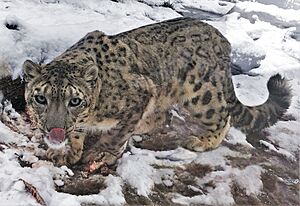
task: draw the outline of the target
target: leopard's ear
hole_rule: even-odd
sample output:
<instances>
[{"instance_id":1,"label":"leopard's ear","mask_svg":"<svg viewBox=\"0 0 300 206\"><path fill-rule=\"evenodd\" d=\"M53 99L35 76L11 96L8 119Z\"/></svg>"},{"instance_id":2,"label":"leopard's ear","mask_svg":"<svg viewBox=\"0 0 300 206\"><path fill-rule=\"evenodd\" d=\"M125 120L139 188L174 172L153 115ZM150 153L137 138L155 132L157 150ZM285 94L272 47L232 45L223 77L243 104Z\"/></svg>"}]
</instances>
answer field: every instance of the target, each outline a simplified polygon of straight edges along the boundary
<instances>
[{"instance_id":1,"label":"leopard's ear","mask_svg":"<svg viewBox=\"0 0 300 206\"><path fill-rule=\"evenodd\" d=\"M83 76L87 83L88 82L92 82L96 80L97 80L98 76L98 67L95 65L93 65L89 67L84 71L84 75Z\"/></svg>"},{"instance_id":2,"label":"leopard's ear","mask_svg":"<svg viewBox=\"0 0 300 206\"><path fill-rule=\"evenodd\" d=\"M39 75L40 75L41 71L41 66L35 63L30 60L26 60L23 65L24 77L25 81L28 82Z\"/></svg>"}]
</instances>

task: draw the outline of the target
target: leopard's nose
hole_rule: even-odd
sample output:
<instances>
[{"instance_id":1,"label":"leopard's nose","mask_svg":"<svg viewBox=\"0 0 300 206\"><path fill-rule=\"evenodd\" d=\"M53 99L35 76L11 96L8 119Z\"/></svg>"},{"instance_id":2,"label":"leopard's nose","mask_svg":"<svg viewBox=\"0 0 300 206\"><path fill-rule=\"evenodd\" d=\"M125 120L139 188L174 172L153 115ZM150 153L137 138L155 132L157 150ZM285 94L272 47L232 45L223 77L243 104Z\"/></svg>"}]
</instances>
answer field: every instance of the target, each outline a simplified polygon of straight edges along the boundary
<instances>
[{"instance_id":1,"label":"leopard's nose","mask_svg":"<svg viewBox=\"0 0 300 206\"><path fill-rule=\"evenodd\" d=\"M46 126L45 124L47 130L50 131L52 130L50 129L56 128L60 128L65 129L65 126L64 119L60 118L50 117L49 116L46 122Z\"/></svg>"},{"instance_id":2,"label":"leopard's nose","mask_svg":"<svg viewBox=\"0 0 300 206\"><path fill-rule=\"evenodd\" d=\"M66 111L67 111L64 105L63 105L59 102L54 102L54 101L50 103L48 107L48 112L46 116L46 120L45 125L48 130L51 131L51 129L56 128L61 128L65 129L65 122L67 114Z\"/></svg>"}]
</instances>

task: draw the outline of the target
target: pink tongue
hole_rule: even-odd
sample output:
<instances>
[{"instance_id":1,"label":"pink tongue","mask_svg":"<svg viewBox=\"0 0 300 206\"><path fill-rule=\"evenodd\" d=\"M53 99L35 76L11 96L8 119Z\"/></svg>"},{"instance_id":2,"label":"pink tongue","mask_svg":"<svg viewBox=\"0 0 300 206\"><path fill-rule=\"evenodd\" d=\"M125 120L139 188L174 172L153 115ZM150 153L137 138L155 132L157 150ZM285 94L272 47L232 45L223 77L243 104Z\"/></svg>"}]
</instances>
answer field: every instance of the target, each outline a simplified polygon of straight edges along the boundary
<instances>
[{"instance_id":1,"label":"pink tongue","mask_svg":"<svg viewBox=\"0 0 300 206\"><path fill-rule=\"evenodd\" d=\"M60 143L64 141L65 139L65 130L61 128L53 128L49 133L49 140L52 142L56 143Z\"/></svg>"}]
</instances>

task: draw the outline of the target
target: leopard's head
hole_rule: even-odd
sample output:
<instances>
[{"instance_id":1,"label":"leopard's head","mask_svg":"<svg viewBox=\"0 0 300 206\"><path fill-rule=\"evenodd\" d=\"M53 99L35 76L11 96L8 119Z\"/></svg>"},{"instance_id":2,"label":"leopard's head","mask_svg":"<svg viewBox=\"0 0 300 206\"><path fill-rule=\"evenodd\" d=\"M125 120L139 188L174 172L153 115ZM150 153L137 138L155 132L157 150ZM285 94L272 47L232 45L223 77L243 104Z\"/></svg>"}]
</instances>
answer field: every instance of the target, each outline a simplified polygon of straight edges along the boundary
<instances>
[{"instance_id":1,"label":"leopard's head","mask_svg":"<svg viewBox=\"0 0 300 206\"><path fill-rule=\"evenodd\" d=\"M26 60L23 65L24 77L26 83L25 96L27 108L33 116L36 121L38 126L45 135L45 141L51 148L59 148L65 145L71 133L75 131L76 125L86 121L94 108L96 103L96 99L100 89L98 79L98 68L93 61L86 61L73 62L71 63L67 61L53 61L45 65L38 65L29 60Z\"/></svg>"}]
</instances>

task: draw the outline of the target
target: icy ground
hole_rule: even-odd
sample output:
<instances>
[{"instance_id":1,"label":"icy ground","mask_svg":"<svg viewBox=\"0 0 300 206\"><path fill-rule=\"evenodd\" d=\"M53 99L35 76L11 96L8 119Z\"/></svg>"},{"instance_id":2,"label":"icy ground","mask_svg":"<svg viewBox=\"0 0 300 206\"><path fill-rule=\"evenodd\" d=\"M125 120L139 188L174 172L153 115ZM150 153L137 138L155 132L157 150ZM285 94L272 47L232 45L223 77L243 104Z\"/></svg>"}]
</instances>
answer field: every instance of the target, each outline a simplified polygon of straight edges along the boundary
<instances>
[{"instance_id":1,"label":"icy ground","mask_svg":"<svg viewBox=\"0 0 300 206\"><path fill-rule=\"evenodd\" d=\"M218 28L231 42L233 49L232 54L233 62L237 67L237 73L245 73L233 77L238 98L246 105L256 105L262 103L267 99L266 81L272 75L279 72L289 80L293 90L292 104L285 119L260 134L254 134L246 136L237 130L232 128L226 140L217 150L201 153L191 152L182 148L175 148L165 151L156 151L150 146L144 145L147 149L142 149L132 144L129 151L120 159L116 172L105 178L105 188L93 195L72 195L56 191L56 187L64 185L64 178L73 176L73 171L66 167L54 167L51 162L38 159L35 154L44 152L37 142L38 135L31 132L29 126L25 123L16 126L20 132L15 132L13 123L23 118L14 111L9 103L1 104L0 141L0 205L6 206L25 205L39 205L34 197L26 189L23 180L33 185L44 200L46 205L57 206L97 205L146 204L165 204L242 205L260 204L281 205L297 205L299 201L299 187L300 104L300 0L275 1L274 5L265 0L255 1L179 0L123 0L117 1L101 0L6 0L0 2L0 76L4 68L10 68L15 78L20 75L22 62L28 58L41 63L46 63L69 47L88 32L98 29L108 34L114 34L148 24L185 15L200 18ZM142 139L136 136L136 142Z\"/></svg>"}]
</instances>

